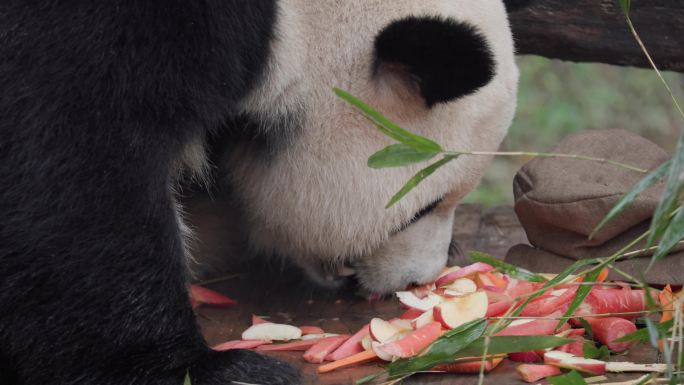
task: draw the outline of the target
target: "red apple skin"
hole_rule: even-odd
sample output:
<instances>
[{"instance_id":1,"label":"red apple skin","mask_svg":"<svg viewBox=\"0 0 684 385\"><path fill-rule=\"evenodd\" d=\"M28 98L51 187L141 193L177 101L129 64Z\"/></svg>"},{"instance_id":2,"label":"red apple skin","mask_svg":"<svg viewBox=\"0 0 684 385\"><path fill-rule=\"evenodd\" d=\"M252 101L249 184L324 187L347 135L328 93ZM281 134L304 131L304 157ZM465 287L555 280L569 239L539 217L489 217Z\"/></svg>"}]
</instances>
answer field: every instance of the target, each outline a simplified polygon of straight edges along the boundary
<instances>
[{"instance_id":1,"label":"red apple skin","mask_svg":"<svg viewBox=\"0 0 684 385\"><path fill-rule=\"evenodd\" d=\"M390 343L384 344L380 347L383 351L393 356L404 358L411 357L415 355L439 337L442 333L441 323L434 322L425 325L404 337L396 341Z\"/></svg>"},{"instance_id":2,"label":"red apple skin","mask_svg":"<svg viewBox=\"0 0 684 385\"><path fill-rule=\"evenodd\" d=\"M422 315L424 312L420 310L416 309L408 309L398 318L401 319L412 320Z\"/></svg>"},{"instance_id":3,"label":"red apple skin","mask_svg":"<svg viewBox=\"0 0 684 385\"><path fill-rule=\"evenodd\" d=\"M319 334L323 334L325 333L323 329L319 327L315 326L299 326L300 330L302 331L302 335Z\"/></svg>"},{"instance_id":4,"label":"red apple skin","mask_svg":"<svg viewBox=\"0 0 684 385\"><path fill-rule=\"evenodd\" d=\"M548 317L551 319L542 319L534 320L524 324L510 326L495 334L498 336L522 336L545 335L553 335L558 322L557 320L551 318L557 318L562 316L562 312L555 312Z\"/></svg>"},{"instance_id":5,"label":"red apple skin","mask_svg":"<svg viewBox=\"0 0 684 385\"><path fill-rule=\"evenodd\" d=\"M466 277L476 273L484 273L493 270L493 266L480 262L478 262L444 275L440 277L435 281L435 285L439 287L447 285L451 283L457 279Z\"/></svg>"},{"instance_id":6,"label":"red apple skin","mask_svg":"<svg viewBox=\"0 0 684 385\"><path fill-rule=\"evenodd\" d=\"M562 373L559 368L551 365L534 365L524 364L517 367L516 366L516 370L521 377L524 381L530 383L534 383L540 380L548 377L560 375Z\"/></svg>"},{"instance_id":7,"label":"red apple skin","mask_svg":"<svg viewBox=\"0 0 684 385\"><path fill-rule=\"evenodd\" d=\"M286 343L278 344L262 345L256 348L257 350L262 351L306 351L322 339L314 339L312 340L301 341L297 341Z\"/></svg>"},{"instance_id":8,"label":"red apple skin","mask_svg":"<svg viewBox=\"0 0 684 385\"><path fill-rule=\"evenodd\" d=\"M538 353L539 352L533 351L524 352L511 353L507 356L511 361L525 363L534 363L543 362L543 356Z\"/></svg>"},{"instance_id":9,"label":"red apple skin","mask_svg":"<svg viewBox=\"0 0 684 385\"><path fill-rule=\"evenodd\" d=\"M331 353L341 346L344 342L351 337L348 335L342 335L344 336L331 337L322 339L317 343L312 346L304 353L303 357L306 361L311 363L320 364L324 362L325 358Z\"/></svg>"},{"instance_id":10,"label":"red apple skin","mask_svg":"<svg viewBox=\"0 0 684 385\"><path fill-rule=\"evenodd\" d=\"M450 373L469 374L476 374L480 373L482 362L480 361L474 361L470 362L466 362L449 364L441 365L434 367L433 370L438 371L442 371ZM485 365L484 372L487 373L491 371L497 367L503 360L503 358L496 358L485 361Z\"/></svg>"},{"instance_id":11,"label":"red apple skin","mask_svg":"<svg viewBox=\"0 0 684 385\"><path fill-rule=\"evenodd\" d=\"M267 341L257 340L233 340L235 341L230 341L222 343L212 347L213 350L218 351L225 351L235 349L253 349L263 345L271 344Z\"/></svg>"},{"instance_id":12,"label":"red apple skin","mask_svg":"<svg viewBox=\"0 0 684 385\"><path fill-rule=\"evenodd\" d=\"M607 318L594 318L588 320L593 330L593 334L598 341L606 346L611 350L618 353L626 351L631 345L631 343L627 342L626 343L614 342L615 340L634 332L638 329L632 321L623 318L613 317L609 317Z\"/></svg>"},{"instance_id":13,"label":"red apple skin","mask_svg":"<svg viewBox=\"0 0 684 385\"><path fill-rule=\"evenodd\" d=\"M364 351L363 347L361 345L361 340L366 336L370 334L369 325L365 325L351 337L347 340L338 348L326 357L326 360L331 361L336 361Z\"/></svg>"}]
</instances>

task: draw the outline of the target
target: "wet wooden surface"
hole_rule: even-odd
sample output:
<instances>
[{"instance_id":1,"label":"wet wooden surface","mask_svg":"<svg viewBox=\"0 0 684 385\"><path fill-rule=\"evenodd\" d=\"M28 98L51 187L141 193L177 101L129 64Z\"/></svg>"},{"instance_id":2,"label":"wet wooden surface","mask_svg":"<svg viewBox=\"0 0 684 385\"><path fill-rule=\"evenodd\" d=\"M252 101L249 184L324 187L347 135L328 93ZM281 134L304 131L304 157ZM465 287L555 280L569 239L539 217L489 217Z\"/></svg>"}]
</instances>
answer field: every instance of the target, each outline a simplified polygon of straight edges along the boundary
<instances>
[{"instance_id":1,"label":"wet wooden surface","mask_svg":"<svg viewBox=\"0 0 684 385\"><path fill-rule=\"evenodd\" d=\"M198 318L208 342L214 344L238 338L250 324L252 314L271 317L273 321L300 325L321 326L326 332L352 334L374 317L387 319L397 316L403 312L398 302L391 298L370 302L355 295L353 284L336 291L327 291L309 285L297 271L272 263L265 263L256 269L236 269L232 278L207 286L239 300L239 305L228 309L201 308L198 312ZM461 251L454 260L463 262L467 251L476 249L502 257L510 246L526 241L524 234L511 208L503 207L487 210L472 205L459 207L453 236L459 241ZM299 367L302 372L305 384L351 384L358 379L381 370L377 365L370 364L318 376L316 366L302 361L302 352L286 353L268 353ZM477 377L472 375L433 374L417 376L408 380L404 384L450 384L463 385L476 383ZM514 363L506 362L486 377L485 384L522 384L514 370ZM651 349L641 348L631 353L630 359L639 362L654 362L657 357ZM194 217L195 225L201 227L202 215ZM614 377L621 379L637 378L635 375Z\"/></svg>"}]
</instances>

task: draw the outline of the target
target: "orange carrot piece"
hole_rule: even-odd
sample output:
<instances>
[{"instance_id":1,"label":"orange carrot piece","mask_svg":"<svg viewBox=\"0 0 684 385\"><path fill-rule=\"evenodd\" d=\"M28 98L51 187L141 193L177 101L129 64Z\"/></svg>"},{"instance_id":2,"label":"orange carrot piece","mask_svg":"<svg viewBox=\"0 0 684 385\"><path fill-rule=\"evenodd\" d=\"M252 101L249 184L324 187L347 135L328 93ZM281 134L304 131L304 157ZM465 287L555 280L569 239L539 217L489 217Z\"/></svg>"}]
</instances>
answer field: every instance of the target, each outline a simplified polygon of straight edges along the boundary
<instances>
[{"instance_id":1,"label":"orange carrot piece","mask_svg":"<svg viewBox=\"0 0 684 385\"><path fill-rule=\"evenodd\" d=\"M319 366L318 373L327 373L338 369L343 368L350 366L365 363L377 359L377 356L373 350L369 350L367 351L363 351L337 361L332 362L324 365Z\"/></svg>"},{"instance_id":2,"label":"orange carrot piece","mask_svg":"<svg viewBox=\"0 0 684 385\"><path fill-rule=\"evenodd\" d=\"M259 340L233 340L235 341L230 341L222 343L212 347L213 350L218 351L224 351L236 349L253 349L263 345L270 344L270 342Z\"/></svg>"},{"instance_id":3,"label":"orange carrot piece","mask_svg":"<svg viewBox=\"0 0 684 385\"><path fill-rule=\"evenodd\" d=\"M610 272L608 268L604 268L599 274L599 275L596 280L596 282L600 282L598 283L604 282L607 278Z\"/></svg>"}]
</instances>

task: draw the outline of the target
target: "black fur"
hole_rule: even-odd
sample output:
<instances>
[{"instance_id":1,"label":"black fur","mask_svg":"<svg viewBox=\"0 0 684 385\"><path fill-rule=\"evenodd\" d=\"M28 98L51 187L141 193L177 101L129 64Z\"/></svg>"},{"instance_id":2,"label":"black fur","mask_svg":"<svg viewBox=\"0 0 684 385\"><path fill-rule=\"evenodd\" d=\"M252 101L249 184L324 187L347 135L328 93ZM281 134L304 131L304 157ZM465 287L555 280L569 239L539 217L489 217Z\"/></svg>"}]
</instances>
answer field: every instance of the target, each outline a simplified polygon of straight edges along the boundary
<instances>
[{"instance_id":1,"label":"black fur","mask_svg":"<svg viewBox=\"0 0 684 385\"><path fill-rule=\"evenodd\" d=\"M228 384L232 381L267 384L296 384L296 373L281 363L244 352L215 353L207 349L187 300L186 269L172 191L176 164L184 146L221 124L255 81L265 62L275 16L275 0L147 0L143 1L7 0L0 5L0 241L0 383L4 385L119 385L180 384L189 368L195 385Z\"/></svg>"},{"instance_id":2,"label":"black fur","mask_svg":"<svg viewBox=\"0 0 684 385\"><path fill-rule=\"evenodd\" d=\"M504 3L508 12L514 12L524 8L528 6L535 1L533 0L504 0Z\"/></svg>"},{"instance_id":3,"label":"black fur","mask_svg":"<svg viewBox=\"0 0 684 385\"><path fill-rule=\"evenodd\" d=\"M417 82L428 107L451 101L474 92L491 81L494 75L495 67L493 56L485 39L474 27L468 24L447 19L432 17L409 17L393 23L380 32L375 41L376 72L385 68L391 69L398 66L400 70L408 72Z\"/></svg>"}]
</instances>

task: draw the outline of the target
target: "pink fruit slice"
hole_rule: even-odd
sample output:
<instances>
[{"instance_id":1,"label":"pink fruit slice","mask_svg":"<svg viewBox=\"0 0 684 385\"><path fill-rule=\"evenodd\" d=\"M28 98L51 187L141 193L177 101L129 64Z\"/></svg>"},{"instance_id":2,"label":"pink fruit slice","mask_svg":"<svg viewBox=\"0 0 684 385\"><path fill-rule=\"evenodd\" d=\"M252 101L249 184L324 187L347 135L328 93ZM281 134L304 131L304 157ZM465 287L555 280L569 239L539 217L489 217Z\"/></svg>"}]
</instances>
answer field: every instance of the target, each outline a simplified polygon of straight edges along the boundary
<instances>
[{"instance_id":1,"label":"pink fruit slice","mask_svg":"<svg viewBox=\"0 0 684 385\"><path fill-rule=\"evenodd\" d=\"M212 347L213 350L218 351L225 351L235 349L253 349L263 345L269 344L271 341L253 340L233 340L235 341L230 341L222 343Z\"/></svg>"},{"instance_id":2,"label":"pink fruit slice","mask_svg":"<svg viewBox=\"0 0 684 385\"><path fill-rule=\"evenodd\" d=\"M460 278L464 278L477 273L485 273L493 270L493 266L480 262L478 262L471 265L462 268L449 271L442 275L435 281L435 286L440 287L445 286L455 281Z\"/></svg>"},{"instance_id":3,"label":"pink fruit slice","mask_svg":"<svg viewBox=\"0 0 684 385\"><path fill-rule=\"evenodd\" d=\"M346 341L351 337L347 335L345 336L341 336L326 338L318 342L312 346L304 353L303 357L307 362L319 364L323 362L328 355L334 351Z\"/></svg>"},{"instance_id":4,"label":"pink fruit slice","mask_svg":"<svg viewBox=\"0 0 684 385\"><path fill-rule=\"evenodd\" d=\"M560 375L562 372L558 367L550 365L541 365L523 364L516 367L517 372L525 382L532 383L536 382L540 380L548 377Z\"/></svg>"},{"instance_id":5,"label":"pink fruit slice","mask_svg":"<svg viewBox=\"0 0 684 385\"><path fill-rule=\"evenodd\" d=\"M441 325L435 321L434 323L430 323L416 330L404 337L396 341L381 345L379 349L390 355L403 358L410 357L415 355L439 337L442 333Z\"/></svg>"},{"instance_id":6,"label":"pink fruit slice","mask_svg":"<svg viewBox=\"0 0 684 385\"><path fill-rule=\"evenodd\" d=\"M483 318L487 314L488 301L486 293L482 292L477 292L461 297L449 299L442 303L434 307L433 312L434 319L449 329L453 329L461 325L479 318Z\"/></svg>"},{"instance_id":7,"label":"pink fruit slice","mask_svg":"<svg viewBox=\"0 0 684 385\"><path fill-rule=\"evenodd\" d=\"M326 360L331 361L338 361L364 351L364 349L361 344L362 339L370 334L369 325L365 325L350 338L347 340L338 348L326 357Z\"/></svg>"}]
</instances>

